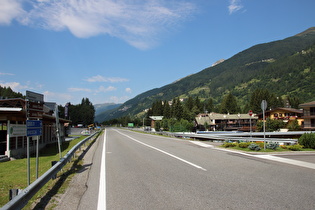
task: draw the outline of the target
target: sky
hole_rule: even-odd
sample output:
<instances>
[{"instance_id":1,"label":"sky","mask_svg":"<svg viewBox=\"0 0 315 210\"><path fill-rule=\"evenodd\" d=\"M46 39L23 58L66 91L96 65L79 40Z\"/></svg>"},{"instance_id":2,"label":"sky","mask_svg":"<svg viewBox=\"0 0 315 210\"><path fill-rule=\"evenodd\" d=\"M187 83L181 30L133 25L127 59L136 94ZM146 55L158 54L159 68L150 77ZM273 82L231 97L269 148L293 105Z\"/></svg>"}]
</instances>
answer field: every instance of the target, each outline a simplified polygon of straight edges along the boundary
<instances>
[{"instance_id":1,"label":"sky","mask_svg":"<svg viewBox=\"0 0 315 210\"><path fill-rule=\"evenodd\" d=\"M146 91L169 84L179 79L198 72L210 66L220 59L227 59L240 52L254 45L283 39L297 34L315 25L315 0L170 0L0 0L0 85L25 94L27 90L38 93L43 94L45 102L55 102L60 105L65 105L68 101L72 104L79 104L83 98L88 98L93 104L108 103L123 103Z\"/></svg>"}]
</instances>

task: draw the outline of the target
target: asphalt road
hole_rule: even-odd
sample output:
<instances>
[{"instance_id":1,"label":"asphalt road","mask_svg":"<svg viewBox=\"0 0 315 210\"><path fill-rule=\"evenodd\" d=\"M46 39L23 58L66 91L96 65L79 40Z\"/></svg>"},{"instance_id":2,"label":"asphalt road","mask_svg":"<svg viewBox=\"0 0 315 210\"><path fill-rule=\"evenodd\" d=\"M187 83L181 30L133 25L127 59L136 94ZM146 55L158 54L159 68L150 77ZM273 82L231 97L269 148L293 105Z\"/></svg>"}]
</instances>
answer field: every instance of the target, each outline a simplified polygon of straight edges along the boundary
<instances>
[{"instance_id":1,"label":"asphalt road","mask_svg":"<svg viewBox=\"0 0 315 210\"><path fill-rule=\"evenodd\" d=\"M268 159L252 155L245 155L196 144L190 141L138 133L126 130L108 128L105 136L101 137L95 144L85 159L86 169L79 174L83 179L71 185L67 193L74 194L71 201L75 203L70 209L158 209L315 209L315 169L312 164L309 168ZM62 199L61 203L65 205L64 209L69 209L66 199ZM73 188L77 188L77 195L73 192ZM105 155L101 155L104 148ZM101 173L103 167L105 173ZM100 175L103 181L99 181ZM286 158L281 160L291 160ZM59 209L63 209L61 204ZM79 201L74 202L75 198Z\"/></svg>"}]
</instances>

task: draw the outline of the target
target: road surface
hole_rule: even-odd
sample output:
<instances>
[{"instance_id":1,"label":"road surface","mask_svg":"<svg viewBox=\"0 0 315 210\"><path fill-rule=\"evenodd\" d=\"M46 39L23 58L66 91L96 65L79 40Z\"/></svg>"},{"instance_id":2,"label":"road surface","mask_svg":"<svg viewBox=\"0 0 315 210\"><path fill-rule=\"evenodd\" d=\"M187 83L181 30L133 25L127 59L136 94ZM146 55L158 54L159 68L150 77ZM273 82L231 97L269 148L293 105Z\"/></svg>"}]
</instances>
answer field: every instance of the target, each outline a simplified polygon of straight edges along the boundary
<instances>
[{"instance_id":1,"label":"road surface","mask_svg":"<svg viewBox=\"0 0 315 210\"><path fill-rule=\"evenodd\" d=\"M305 162L301 157L294 159L289 156L251 155L214 148L206 142L203 143L140 133L120 129L108 128L87 154L84 170L76 175L70 187L60 202L58 209L191 209L315 209L315 169L314 156L308 155Z\"/></svg>"}]
</instances>

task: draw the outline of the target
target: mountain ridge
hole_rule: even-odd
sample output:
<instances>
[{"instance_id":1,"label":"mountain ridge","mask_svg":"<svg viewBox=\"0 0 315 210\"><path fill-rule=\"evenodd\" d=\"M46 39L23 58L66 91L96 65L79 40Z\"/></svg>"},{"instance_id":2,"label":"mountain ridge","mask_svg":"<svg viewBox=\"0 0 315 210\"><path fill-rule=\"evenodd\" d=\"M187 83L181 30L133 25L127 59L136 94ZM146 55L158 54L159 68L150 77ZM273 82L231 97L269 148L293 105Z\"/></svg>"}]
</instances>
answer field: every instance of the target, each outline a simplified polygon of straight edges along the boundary
<instances>
[{"instance_id":1,"label":"mountain ridge","mask_svg":"<svg viewBox=\"0 0 315 210\"><path fill-rule=\"evenodd\" d=\"M197 96L201 98L213 98L215 104L219 104L224 95L230 92L238 98L239 102L245 104L254 88L262 88L269 87L279 96L299 93L303 101L307 99L315 99L315 96L310 91L315 89L311 79L315 77L314 73L315 67L314 61L315 51L315 26L296 35L280 40L255 45L238 53L218 64L204 69L196 73L187 76L172 83L159 88L155 88L142 93L127 101L119 107L115 109L104 119L106 120L120 117L125 115L134 116L140 116L144 110L150 107L155 100L171 100L175 97L180 97L185 98L189 96ZM294 81L295 78L300 84L286 84L286 81Z\"/></svg>"}]
</instances>

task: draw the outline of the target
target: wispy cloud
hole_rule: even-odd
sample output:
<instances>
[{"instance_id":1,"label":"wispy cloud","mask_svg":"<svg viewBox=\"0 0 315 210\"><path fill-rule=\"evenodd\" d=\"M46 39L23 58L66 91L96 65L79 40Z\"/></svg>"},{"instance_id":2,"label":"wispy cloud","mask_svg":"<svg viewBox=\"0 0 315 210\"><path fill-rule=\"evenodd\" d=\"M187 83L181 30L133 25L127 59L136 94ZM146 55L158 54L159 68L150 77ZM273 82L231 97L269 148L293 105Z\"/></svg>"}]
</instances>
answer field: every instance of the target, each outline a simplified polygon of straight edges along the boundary
<instances>
[{"instance_id":1,"label":"wispy cloud","mask_svg":"<svg viewBox=\"0 0 315 210\"><path fill-rule=\"evenodd\" d=\"M132 89L131 88L127 88L126 87L125 92L130 93L132 92Z\"/></svg>"},{"instance_id":2,"label":"wispy cloud","mask_svg":"<svg viewBox=\"0 0 315 210\"><path fill-rule=\"evenodd\" d=\"M92 90L87 88L68 88L68 91L71 92L92 92Z\"/></svg>"},{"instance_id":3,"label":"wispy cloud","mask_svg":"<svg viewBox=\"0 0 315 210\"><path fill-rule=\"evenodd\" d=\"M58 31L68 30L75 36L81 38L86 38L103 34L108 35L122 39L133 46L142 49L147 49L157 44L159 35L179 24L195 12L195 6L192 0L153 0L149 1L137 0L132 1L128 0L66 0L56 0L52 1L44 0L31 1L27 0L0 0L0 24L9 24L14 19L25 25L30 26L41 27L49 30ZM29 9L22 9L23 7Z\"/></svg>"},{"instance_id":4,"label":"wispy cloud","mask_svg":"<svg viewBox=\"0 0 315 210\"><path fill-rule=\"evenodd\" d=\"M13 91L20 92L28 88L30 88L26 85L22 85L21 83L17 82L1 82L0 80L0 86L5 87L10 87Z\"/></svg>"},{"instance_id":5,"label":"wispy cloud","mask_svg":"<svg viewBox=\"0 0 315 210\"><path fill-rule=\"evenodd\" d=\"M86 81L91 82L109 82L113 83L118 82L125 82L129 81L129 80L125 78L115 77L106 77L99 75L91 77L87 79L86 80Z\"/></svg>"},{"instance_id":6,"label":"wispy cloud","mask_svg":"<svg viewBox=\"0 0 315 210\"><path fill-rule=\"evenodd\" d=\"M122 103L128 100L129 99L131 98L127 96L118 97L116 96L111 96L109 102L112 102L117 104L118 103Z\"/></svg>"},{"instance_id":7,"label":"wispy cloud","mask_svg":"<svg viewBox=\"0 0 315 210\"><path fill-rule=\"evenodd\" d=\"M230 15L231 14L232 14L242 9L243 7L242 3L241 5L241 0L230 0L230 3L228 7Z\"/></svg>"},{"instance_id":8,"label":"wispy cloud","mask_svg":"<svg viewBox=\"0 0 315 210\"><path fill-rule=\"evenodd\" d=\"M116 88L112 86L107 87L107 88L103 86L100 86L96 92L98 93L99 92L107 92L116 90L118 88Z\"/></svg>"},{"instance_id":9,"label":"wispy cloud","mask_svg":"<svg viewBox=\"0 0 315 210\"><path fill-rule=\"evenodd\" d=\"M55 102L56 101L62 101L64 103L68 102L73 99L73 96L71 94L63 93L58 93L49 91L45 91L43 94L44 96L44 100L47 101Z\"/></svg>"},{"instance_id":10,"label":"wispy cloud","mask_svg":"<svg viewBox=\"0 0 315 210\"><path fill-rule=\"evenodd\" d=\"M14 74L10 73L8 73L0 72L0 76L14 76Z\"/></svg>"}]
</instances>

